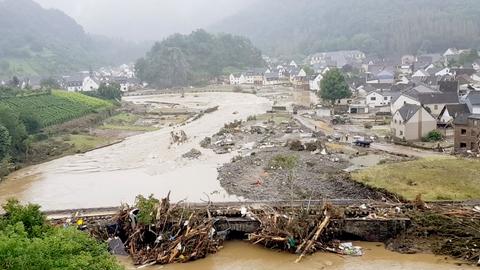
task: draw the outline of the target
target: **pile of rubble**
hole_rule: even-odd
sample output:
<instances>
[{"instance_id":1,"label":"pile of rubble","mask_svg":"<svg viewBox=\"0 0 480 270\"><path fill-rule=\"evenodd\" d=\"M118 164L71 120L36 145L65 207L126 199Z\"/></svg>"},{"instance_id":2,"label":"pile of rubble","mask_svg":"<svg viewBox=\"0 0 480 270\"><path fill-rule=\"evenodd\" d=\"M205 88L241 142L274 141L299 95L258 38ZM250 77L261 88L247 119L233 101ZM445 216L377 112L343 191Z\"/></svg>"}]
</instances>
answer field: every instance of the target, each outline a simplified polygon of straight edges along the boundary
<instances>
[{"instance_id":1,"label":"pile of rubble","mask_svg":"<svg viewBox=\"0 0 480 270\"><path fill-rule=\"evenodd\" d=\"M185 143L188 139L188 138L186 134L183 130L178 130L180 131L171 131L171 144L180 144Z\"/></svg>"},{"instance_id":2,"label":"pile of rubble","mask_svg":"<svg viewBox=\"0 0 480 270\"><path fill-rule=\"evenodd\" d=\"M256 121L256 118L250 118L250 120L246 122L238 120L227 124L217 133L211 137L207 137L202 140L200 144L202 148L209 148L218 154L223 154L232 152L236 150L243 151L251 151L257 149L263 149L283 145L292 138L299 138L303 137L308 138L312 138L313 134L309 133L305 133L303 127L295 121L287 121L280 123L276 123L270 120L264 121Z\"/></svg>"},{"instance_id":3,"label":"pile of rubble","mask_svg":"<svg viewBox=\"0 0 480 270\"><path fill-rule=\"evenodd\" d=\"M190 151L182 155L183 158L192 159L197 159L202 155L201 151L200 151L196 149L191 149Z\"/></svg>"}]
</instances>

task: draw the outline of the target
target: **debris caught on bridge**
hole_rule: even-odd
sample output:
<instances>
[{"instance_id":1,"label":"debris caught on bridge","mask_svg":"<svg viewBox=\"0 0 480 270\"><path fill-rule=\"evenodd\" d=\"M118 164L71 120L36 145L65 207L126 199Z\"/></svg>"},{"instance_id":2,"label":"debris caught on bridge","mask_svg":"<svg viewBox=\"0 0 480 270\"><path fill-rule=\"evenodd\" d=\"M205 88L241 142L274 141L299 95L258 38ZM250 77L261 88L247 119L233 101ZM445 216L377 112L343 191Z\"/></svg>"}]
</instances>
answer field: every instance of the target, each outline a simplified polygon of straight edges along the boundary
<instances>
[{"instance_id":1,"label":"debris caught on bridge","mask_svg":"<svg viewBox=\"0 0 480 270\"><path fill-rule=\"evenodd\" d=\"M114 219L115 225L111 225L108 234L112 238L112 234L120 238L131 256L135 265L165 264L186 262L206 257L209 253L215 253L221 247L222 238L218 237L213 226L213 220L203 211L196 211L190 208L185 204L170 204L169 196L159 201L151 196L147 198L139 196L136 201L135 207L124 207ZM97 232L97 236L102 234Z\"/></svg>"},{"instance_id":2,"label":"debris caught on bridge","mask_svg":"<svg viewBox=\"0 0 480 270\"><path fill-rule=\"evenodd\" d=\"M278 249L299 254L298 258L295 262L299 262L305 255L313 253L326 247L320 240L322 234L330 223L331 215L331 206L325 205L313 210L291 211L279 212L272 208L262 214L257 215L261 222L261 227L260 231L249 235L249 241L255 244L261 244L269 248Z\"/></svg>"}]
</instances>

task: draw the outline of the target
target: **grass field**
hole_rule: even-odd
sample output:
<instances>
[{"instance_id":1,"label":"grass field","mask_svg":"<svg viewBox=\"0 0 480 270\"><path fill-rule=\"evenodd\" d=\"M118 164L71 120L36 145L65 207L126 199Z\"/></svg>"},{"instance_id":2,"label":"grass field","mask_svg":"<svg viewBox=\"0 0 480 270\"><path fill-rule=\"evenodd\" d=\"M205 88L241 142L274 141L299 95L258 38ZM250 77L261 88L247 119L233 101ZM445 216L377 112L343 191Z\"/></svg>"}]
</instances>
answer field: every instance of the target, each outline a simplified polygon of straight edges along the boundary
<instances>
[{"instance_id":1,"label":"grass field","mask_svg":"<svg viewBox=\"0 0 480 270\"><path fill-rule=\"evenodd\" d=\"M455 200L480 199L480 161L475 160L452 158L444 157L446 158L430 158L391 164L380 165L356 172L352 175L355 180L366 184L373 187L383 188L411 200L415 198L418 194L422 194L423 200Z\"/></svg>"},{"instance_id":2,"label":"grass field","mask_svg":"<svg viewBox=\"0 0 480 270\"><path fill-rule=\"evenodd\" d=\"M158 128L151 126L144 126L135 124L141 117L137 115L129 113L121 113L109 118L108 118L102 126L100 126L101 129L112 130L136 131L143 131L145 132L158 130Z\"/></svg>"}]
</instances>

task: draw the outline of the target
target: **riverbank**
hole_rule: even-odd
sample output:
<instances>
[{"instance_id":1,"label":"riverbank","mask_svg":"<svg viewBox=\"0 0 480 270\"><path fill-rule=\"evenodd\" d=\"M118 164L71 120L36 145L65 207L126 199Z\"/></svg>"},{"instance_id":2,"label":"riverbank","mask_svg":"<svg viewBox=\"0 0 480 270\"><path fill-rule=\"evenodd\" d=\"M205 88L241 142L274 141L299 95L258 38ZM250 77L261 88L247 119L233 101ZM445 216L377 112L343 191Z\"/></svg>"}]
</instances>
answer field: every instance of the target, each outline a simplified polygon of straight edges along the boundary
<instances>
[{"instance_id":1,"label":"riverbank","mask_svg":"<svg viewBox=\"0 0 480 270\"><path fill-rule=\"evenodd\" d=\"M187 198L194 203L206 199L206 194L214 201L236 201L242 198L230 195L219 185L217 178L217 167L229 161L234 155L217 155L212 150L202 149L202 155L196 160L181 157L193 148L200 149L199 144L204 137L210 136L227 122L239 119L246 119L249 115L265 113L272 105L269 101L251 94L229 93L200 93L196 94L187 94L182 98L179 94L173 95L129 97L124 100L143 106L178 106L200 111L219 106L217 110L206 114L194 121L187 121L183 124L165 126L157 130L129 137L117 144L89 152L64 157L17 171L0 184L0 202L13 195L23 201L40 204L44 210L103 207L117 205L122 202L132 202L137 194L147 195L153 192L163 197L170 189L175 191L174 201ZM172 145L171 131L184 131L188 137L185 143ZM70 196L74 194L88 194L88 196ZM111 190L107 194L104 190Z\"/></svg>"}]
</instances>

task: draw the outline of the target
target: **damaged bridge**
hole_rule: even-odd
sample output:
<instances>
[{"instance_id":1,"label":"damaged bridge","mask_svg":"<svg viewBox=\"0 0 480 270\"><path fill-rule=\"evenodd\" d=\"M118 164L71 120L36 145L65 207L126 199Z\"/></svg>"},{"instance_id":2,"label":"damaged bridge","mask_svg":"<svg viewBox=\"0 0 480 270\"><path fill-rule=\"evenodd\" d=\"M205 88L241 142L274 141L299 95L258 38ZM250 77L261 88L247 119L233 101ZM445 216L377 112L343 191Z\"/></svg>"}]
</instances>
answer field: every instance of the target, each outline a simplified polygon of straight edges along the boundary
<instances>
[{"instance_id":1,"label":"damaged bridge","mask_svg":"<svg viewBox=\"0 0 480 270\"><path fill-rule=\"evenodd\" d=\"M329 200L328 203L343 211L341 218L333 218L331 222L336 231L337 235L347 239L359 239L369 241L384 241L405 231L411 221L402 214L402 208L409 208L407 204L393 203L386 203L368 200ZM288 202L284 201L258 202L235 202L213 203L189 203L187 207L202 210L207 209L213 220L215 229L234 235L248 234L258 231L262 225L260 220L255 217L255 213L265 208L274 209L292 209L296 211L308 211L309 215L322 214L315 212L319 205L324 205L327 201L319 200ZM71 223L81 220L83 224L92 224L113 219L122 207L107 207L105 208L77 209L50 211L44 212L49 220L56 224ZM247 208L250 214L247 215Z\"/></svg>"}]
</instances>

